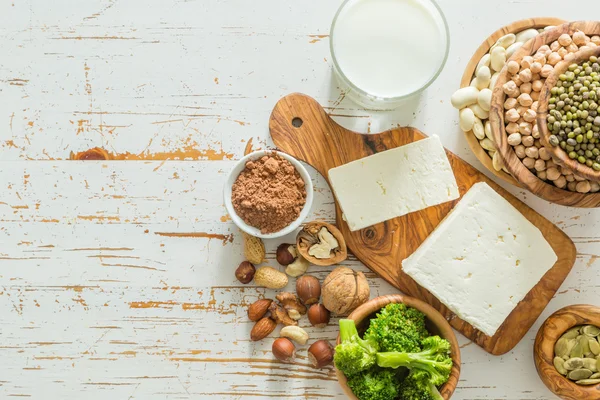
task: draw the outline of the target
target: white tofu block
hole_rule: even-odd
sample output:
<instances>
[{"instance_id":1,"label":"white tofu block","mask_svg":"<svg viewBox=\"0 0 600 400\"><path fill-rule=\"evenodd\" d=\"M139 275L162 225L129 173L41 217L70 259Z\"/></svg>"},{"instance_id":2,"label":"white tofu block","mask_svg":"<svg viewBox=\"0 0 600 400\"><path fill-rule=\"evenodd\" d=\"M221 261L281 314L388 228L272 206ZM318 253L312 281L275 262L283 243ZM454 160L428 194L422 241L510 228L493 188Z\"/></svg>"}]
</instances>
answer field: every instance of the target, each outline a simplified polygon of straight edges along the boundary
<instances>
[{"instance_id":1,"label":"white tofu block","mask_svg":"<svg viewBox=\"0 0 600 400\"><path fill-rule=\"evenodd\" d=\"M351 231L355 231L384 221L456 199L460 196L454 175L442 144L437 136L431 137L400 147L372 155L329 170L328 175L333 190Z\"/></svg>"},{"instance_id":2,"label":"white tofu block","mask_svg":"<svg viewBox=\"0 0 600 400\"><path fill-rule=\"evenodd\" d=\"M557 261L557 256L540 231L504 198L485 183L476 183L418 249L402 263L403 271L435 296L459 317L487 335L492 337L517 305Z\"/></svg>"}]
</instances>

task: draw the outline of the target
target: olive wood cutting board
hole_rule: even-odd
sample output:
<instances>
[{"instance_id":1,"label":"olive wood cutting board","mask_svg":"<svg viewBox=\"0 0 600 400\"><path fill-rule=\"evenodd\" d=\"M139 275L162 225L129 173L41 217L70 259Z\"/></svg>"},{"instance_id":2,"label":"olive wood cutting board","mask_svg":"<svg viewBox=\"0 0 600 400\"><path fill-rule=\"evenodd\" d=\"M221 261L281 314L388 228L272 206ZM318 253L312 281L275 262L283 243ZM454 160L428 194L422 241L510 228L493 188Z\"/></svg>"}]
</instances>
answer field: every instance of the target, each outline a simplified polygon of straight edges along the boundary
<instances>
[{"instance_id":1,"label":"olive wood cutting board","mask_svg":"<svg viewBox=\"0 0 600 400\"><path fill-rule=\"evenodd\" d=\"M541 231L556 253L558 260L542 279L515 308L493 337L487 336L456 316L427 291L402 271L401 262L418 248L456 204L457 200L408 214L352 233L342 218L342 212L336 200L336 222L346 240L348 247L357 258L373 271L403 292L427 302L441 312L449 321L452 326L491 354L500 355L513 349L534 323L560 286L572 268L576 255L575 245L564 232L462 159L446 150L462 196L477 182L485 182L505 198ZM327 179L330 169L367 156L416 141L427 137L415 128L404 127L377 134L359 134L345 129L332 120L315 99L302 94L290 94L276 104L270 119L270 132L275 145L283 151L311 165Z\"/></svg>"}]
</instances>

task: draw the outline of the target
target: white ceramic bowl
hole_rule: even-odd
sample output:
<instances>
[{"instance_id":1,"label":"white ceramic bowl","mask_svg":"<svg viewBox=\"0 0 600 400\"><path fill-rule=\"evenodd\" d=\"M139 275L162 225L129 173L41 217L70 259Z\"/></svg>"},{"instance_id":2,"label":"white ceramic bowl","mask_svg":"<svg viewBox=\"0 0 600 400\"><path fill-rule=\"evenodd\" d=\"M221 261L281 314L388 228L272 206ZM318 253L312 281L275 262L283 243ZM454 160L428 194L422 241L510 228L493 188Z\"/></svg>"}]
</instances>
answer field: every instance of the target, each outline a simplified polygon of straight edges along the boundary
<instances>
[{"instance_id":1,"label":"white ceramic bowl","mask_svg":"<svg viewBox=\"0 0 600 400\"><path fill-rule=\"evenodd\" d=\"M292 157L282 152L271 150L260 150L249 154L238 161L236 165L229 174L224 189L224 199L226 208L234 223L243 231L253 236L265 239L272 239L284 236L296 230L307 217L310 211L313 200L313 187L311 179L307 171L299 161ZM258 229L245 223L237 214L234 209L231 199L232 191L232 187L240 173L244 170L247 161L258 159L266 155L275 153L290 162L296 169L305 183L306 197L306 202L298 218L289 225L277 232L264 234Z\"/></svg>"}]
</instances>

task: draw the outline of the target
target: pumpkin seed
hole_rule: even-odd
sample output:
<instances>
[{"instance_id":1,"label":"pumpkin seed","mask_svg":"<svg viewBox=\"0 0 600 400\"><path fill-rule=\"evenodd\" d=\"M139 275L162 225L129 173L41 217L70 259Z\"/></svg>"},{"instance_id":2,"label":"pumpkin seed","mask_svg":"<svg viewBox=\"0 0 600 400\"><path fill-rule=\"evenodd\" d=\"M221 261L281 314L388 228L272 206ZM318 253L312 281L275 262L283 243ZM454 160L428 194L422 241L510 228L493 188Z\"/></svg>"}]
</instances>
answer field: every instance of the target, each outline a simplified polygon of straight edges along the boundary
<instances>
[{"instance_id":1,"label":"pumpkin seed","mask_svg":"<svg viewBox=\"0 0 600 400\"><path fill-rule=\"evenodd\" d=\"M565 361L564 366L564 368L570 371L578 369L583 367L583 359L581 358L570 358L569 360Z\"/></svg>"},{"instance_id":2,"label":"pumpkin seed","mask_svg":"<svg viewBox=\"0 0 600 400\"><path fill-rule=\"evenodd\" d=\"M582 346L582 351L584 355L591 354L589 342L589 338L585 335L584 335L580 338L581 348Z\"/></svg>"},{"instance_id":3,"label":"pumpkin seed","mask_svg":"<svg viewBox=\"0 0 600 400\"><path fill-rule=\"evenodd\" d=\"M600 378L600 372L598 372L594 373L592 376L591 375L589 379L596 379Z\"/></svg>"},{"instance_id":4,"label":"pumpkin seed","mask_svg":"<svg viewBox=\"0 0 600 400\"><path fill-rule=\"evenodd\" d=\"M598 372L597 364L597 360L588 358L584 358L586 359L583 359L583 367L590 370L594 373L594 372Z\"/></svg>"},{"instance_id":5,"label":"pumpkin seed","mask_svg":"<svg viewBox=\"0 0 600 400\"><path fill-rule=\"evenodd\" d=\"M565 332L562 336L562 338L571 339L573 339L577 337L580 333L580 327L573 327Z\"/></svg>"},{"instance_id":6,"label":"pumpkin seed","mask_svg":"<svg viewBox=\"0 0 600 400\"><path fill-rule=\"evenodd\" d=\"M600 384L600 379L582 379L584 380L580 380L576 381L577 384L582 385L593 385Z\"/></svg>"},{"instance_id":7,"label":"pumpkin seed","mask_svg":"<svg viewBox=\"0 0 600 400\"><path fill-rule=\"evenodd\" d=\"M589 345L591 353L596 356L599 355L600 355L600 343L595 339L590 339L589 341Z\"/></svg>"},{"instance_id":8,"label":"pumpkin seed","mask_svg":"<svg viewBox=\"0 0 600 400\"><path fill-rule=\"evenodd\" d=\"M565 361L560 357L555 357L553 361L555 367L558 372L562 375L567 375L568 372L564 366Z\"/></svg>"},{"instance_id":9,"label":"pumpkin seed","mask_svg":"<svg viewBox=\"0 0 600 400\"><path fill-rule=\"evenodd\" d=\"M570 350L569 352L568 347L569 340L563 337L558 340L555 345L554 352L555 350L555 355L559 357L563 357L570 354Z\"/></svg>"},{"instance_id":10,"label":"pumpkin seed","mask_svg":"<svg viewBox=\"0 0 600 400\"><path fill-rule=\"evenodd\" d=\"M581 368L569 372L568 377L569 379L577 381L580 380L587 379L592 375L592 371L591 371L587 369Z\"/></svg>"},{"instance_id":11,"label":"pumpkin seed","mask_svg":"<svg viewBox=\"0 0 600 400\"><path fill-rule=\"evenodd\" d=\"M600 328L596 326L592 325L587 325L582 328L582 333L583 333L588 336L593 337L600 335Z\"/></svg>"},{"instance_id":12,"label":"pumpkin seed","mask_svg":"<svg viewBox=\"0 0 600 400\"><path fill-rule=\"evenodd\" d=\"M581 341L582 340L577 339L577 342L573 348L570 353L570 357L575 358L582 358L584 354L583 349L583 345Z\"/></svg>"}]
</instances>

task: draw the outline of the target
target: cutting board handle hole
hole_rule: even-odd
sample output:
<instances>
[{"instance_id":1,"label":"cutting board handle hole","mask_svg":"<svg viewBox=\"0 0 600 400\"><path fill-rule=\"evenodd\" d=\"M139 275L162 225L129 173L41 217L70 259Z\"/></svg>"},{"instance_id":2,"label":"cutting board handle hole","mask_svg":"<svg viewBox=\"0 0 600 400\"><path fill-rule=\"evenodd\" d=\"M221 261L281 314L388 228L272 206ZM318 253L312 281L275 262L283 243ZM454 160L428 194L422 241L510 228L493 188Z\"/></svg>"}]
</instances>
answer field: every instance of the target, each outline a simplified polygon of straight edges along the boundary
<instances>
[{"instance_id":1,"label":"cutting board handle hole","mask_svg":"<svg viewBox=\"0 0 600 400\"><path fill-rule=\"evenodd\" d=\"M297 117L294 117L291 122L294 127L299 128L303 125L303 120L301 118Z\"/></svg>"}]
</instances>

